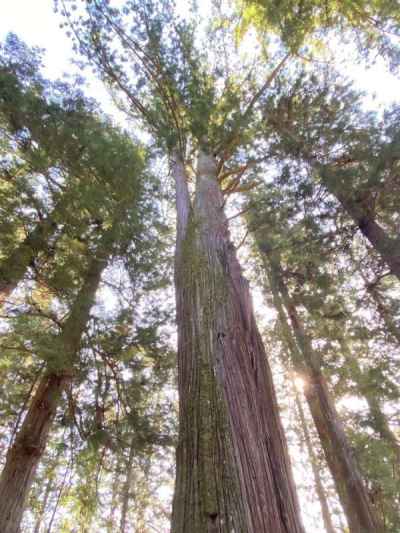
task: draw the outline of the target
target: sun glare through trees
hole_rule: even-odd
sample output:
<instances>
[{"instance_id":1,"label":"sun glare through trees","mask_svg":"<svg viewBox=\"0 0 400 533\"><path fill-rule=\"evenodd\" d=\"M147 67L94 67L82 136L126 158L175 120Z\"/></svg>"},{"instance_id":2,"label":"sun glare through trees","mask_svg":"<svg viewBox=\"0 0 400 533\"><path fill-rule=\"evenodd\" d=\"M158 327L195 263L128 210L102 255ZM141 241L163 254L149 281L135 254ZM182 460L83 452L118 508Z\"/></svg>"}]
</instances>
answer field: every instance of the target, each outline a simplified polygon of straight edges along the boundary
<instances>
[{"instance_id":1,"label":"sun glare through trees","mask_svg":"<svg viewBox=\"0 0 400 533\"><path fill-rule=\"evenodd\" d=\"M400 38L400 7L395 0L322 1L316 0L209 0L199 3L168 0L52 0L37 2L6 0L0 30L0 533L396 533L400 532Z\"/></svg>"}]
</instances>

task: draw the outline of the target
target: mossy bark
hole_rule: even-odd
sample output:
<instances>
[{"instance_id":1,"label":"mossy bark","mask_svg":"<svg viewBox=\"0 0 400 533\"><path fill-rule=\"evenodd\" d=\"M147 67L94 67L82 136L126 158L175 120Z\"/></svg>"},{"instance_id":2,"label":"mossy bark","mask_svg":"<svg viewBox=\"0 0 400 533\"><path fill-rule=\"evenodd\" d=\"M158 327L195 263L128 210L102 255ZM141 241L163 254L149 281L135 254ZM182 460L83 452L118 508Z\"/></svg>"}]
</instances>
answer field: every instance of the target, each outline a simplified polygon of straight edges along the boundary
<instances>
[{"instance_id":1,"label":"mossy bark","mask_svg":"<svg viewBox=\"0 0 400 533\"><path fill-rule=\"evenodd\" d=\"M356 461L351 451L344 429L334 405L327 383L323 375L319 359L312 349L311 341L306 332L302 322L285 284L279 259L263 236L259 233L256 237L256 241L262 256L274 298L285 333L293 365L298 372L304 376L305 382L304 392L336 489L347 519L350 533L376 533L380 531L379 521L376 512L371 503Z\"/></svg>"},{"instance_id":2,"label":"mossy bark","mask_svg":"<svg viewBox=\"0 0 400 533\"><path fill-rule=\"evenodd\" d=\"M32 399L31 404L22 425L15 438L14 442L8 451L4 468L0 478L0 533L18 533L26 501L34 478L35 472L47 444L49 432L63 393L73 378L73 370L83 333L89 320L90 312L100 280L101 274L107 263L109 249L100 248L90 263L81 289L59 336L54 344L63 356L62 365L55 369L50 363L47 370L41 379ZM107 248L110 243L107 237Z\"/></svg>"},{"instance_id":3,"label":"mossy bark","mask_svg":"<svg viewBox=\"0 0 400 533\"><path fill-rule=\"evenodd\" d=\"M223 199L217 179L216 164L211 155L200 151L194 202L190 201L183 165L175 155L174 171L177 188L177 239L175 279L176 287L178 338L178 368L180 409L176 483L173 506L172 533L298 533L303 532L284 436L280 421L271 375L262 341L256 325L247 281L243 277L229 234L228 223L223 210Z\"/></svg>"}]
</instances>

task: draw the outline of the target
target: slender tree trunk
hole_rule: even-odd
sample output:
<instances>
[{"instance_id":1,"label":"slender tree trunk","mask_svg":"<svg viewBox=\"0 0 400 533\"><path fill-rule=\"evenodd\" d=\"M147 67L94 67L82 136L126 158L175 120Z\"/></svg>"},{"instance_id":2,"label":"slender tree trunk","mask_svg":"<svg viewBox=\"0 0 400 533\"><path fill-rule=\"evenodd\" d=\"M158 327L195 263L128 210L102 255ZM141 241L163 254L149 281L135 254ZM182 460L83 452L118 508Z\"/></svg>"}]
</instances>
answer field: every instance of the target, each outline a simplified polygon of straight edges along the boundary
<instances>
[{"instance_id":1,"label":"slender tree trunk","mask_svg":"<svg viewBox=\"0 0 400 533\"><path fill-rule=\"evenodd\" d=\"M385 305L379 292L375 286L366 284L366 288L376 306L376 308L384 323L389 334L396 342L400 344L400 327L398 323L394 320L393 316L389 311Z\"/></svg>"},{"instance_id":2,"label":"slender tree trunk","mask_svg":"<svg viewBox=\"0 0 400 533\"><path fill-rule=\"evenodd\" d=\"M32 484L36 469L45 449L50 429L63 392L71 382L73 375L73 367L81 340L82 335L89 319L90 312L100 280L101 274L107 263L108 255L103 249L92 259L87 272L85 280L59 336L54 343L60 353L64 354L63 367L56 370L49 367L41 379L23 423L7 455L5 466L0 478L0 533L18 533L26 500Z\"/></svg>"},{"instance_id":3,"label":"slender tree trunk","mask_svg":"<svg viewBox=\"0 0 400 533\"><path fill-rule=\"evenodd\" d=\"M133 472L133 461L135 453L134 438L132 438L129 454L128 461L126 465L126 475L125 482L123 487L122 502L120 529L120 533L126 533L128 510L129 502L130 502L132 478Z\"/></svg>"},{"instance_id":4,"label":"slender tree trunk","mask_svg":"<svg viewBox=\"0 0 400 533\"><path fill-rule=\"evenodd\" d=\"M392 451L395 464L396 475L399 476L400 472L400 443L391 429L389 425L386 417L382 410L379 399L376 393L368 384L368 378L359 366L357 359L353 357L345 339L339 339L341 348L341 352L346 361L350 362L352 370L351 377L357 385L358 389L367 402L371 416L371 426L374 430L388 446Z\"/></svg>"},{"instance_id":5,"label":"slender tree trunk","mask_svg":"<svg viewBox=\"0 0 400 533\"><path fill-rule=\"evenodd\" d=\"M54 233L57 227L54 216L60 208L56 206L52 212L34 228L11 254L0 262L0 307L3 305L8 297L18 284L24 277L28 268L39 253L46 251L49 247L49 240Z\"/></svg>"},{"instance_id":6,"label":"slender tree trunk","mask_svg":"<svg viewBox=\"0 0 400 533\"><path fill-rule=\"evenodd\" d=\"M61 485L58 491L57 497L53 508L49 524L46 530L46 533L51 533L53 525L62 496L66 485L68 490L69 490L71 484L72 476L72 465L73 461L71 460L65 469ZM67 477L69 473L69 478L68 483L66 483Z\"/></svg>"},{"instance_id":7,"label":"slender tree trunk","mask_svg":"<svg viewBox=\"0 0 400 533\"><path fill-rule=\"evenodd\" d=\"M262 255L275 301L279 301L282 309L280 315L286 321L285 308L292 329L287 325L285 329L286 333L291 338L290 345L293 364L297 371L305 376L306 384L304 388L304 393L322 445L327 462L333 478L342 505L345 512L351 533L375 533L379 531L378 520L375 512L369 499L368 494L346 436L341 422L333 402L325 379L321 371L320 362L312 348L311 343L283 280L283 275L278 257L272 253L270 246L262 236L256 236L257 244Z\"/></svg>"},{"instance_id":8,"label":"slender tree trunk","mask_svg":"<svg viewBox=\"0 0 400 533\"><path fill-rule=\"evenodd\" d=\"M347 214L355 223L365 237L379 254L389 267L392 273L400 280L400 237L395 238L391 237L377 221L372 210L367 207L365 200L358 199L357 191L348 192L342 181L333 173L329 166L319 163L297 135L288 128L283 127L280 123L274 120L274 124L280 132L291 140L294 144L293 148L300 151L301 155L309 165L317 171L320 178L325 187L339 202Z\"/></svg>"},{"instance_id":9,"label":"slender tree trunk","mask_svg":"<svg viewBox=\"0 0 400 533\"><path fill-rule=\"evenodd\" d=\"M48 478L47 481L44 495L40 510L35 525L33 533L39 533L46 512L48 500L53 489L54 481L54 473L58 465L58 461L62 452L61 447L57 452L52 465L47 474Z\"/></svg>"},{"instance_id":10,"label":"slender tree trunk","mask_svg":"<svg viewBox=\"0 0 400 533\"><path fill-rule=\"evenodd\" d=\"M336 533L333 524L325 491L319 469L318 461L313 446L307 422L299 394L295 387L295 400L306 447L313 473L316 491L320 505L325 529L327 533Z\"/></svg>"},{"instance_id":11,"label":"slender tree trunk","mask_svg":"<svg viewBox=\"0 0 400 533\"><path fill-rule=\"evenodd\" d=\"M115 468L115 473L112 484L110 511L109 517L107 521L107 533L113 533L115 528L115 514L117 507L117 501L120 483L119 477L120 469L120 461L119 456L117 456Z\"/></svg>"},{"instance_id":12,"label":"slender tree trunk","mask_svg":"<svg viewBox=\"0 0 400 533\"><path fill-rule=\"evenodd\" d=\"M346 362L350 363L350 368L352 368L352 373L351 377L357 385L358 390L367 402L371 416L371 426L381 437L387 444L392 451L394 459L396 474L399 475L400 471L400 443L390 428L386 417L381 408L379 398L373 388L368 386L369 380L358 363L357 358L353 356L344 335L339 335L337 339L340 345L341 352ZM378 310L388 327L391 325L390 332L395 338L396 334L396 327L394 323L384 307L378 294L376 294L378 300L376 304L382 306ZM310 314L314 311L304 304ZM377 290L372 287L367 289L373 291ZM341 304L344 310L345 305L343 301ZM338 296L336 296L339 302L342 299Z\"/></svg>"},{"instance_id":13,"label":"slender tree trunk","mask_svg":"<svg viewBox=\"0 0 400 533\"><path fill-rule=\"evenodd\" d=\"M362 233L379 254L389 267L392 273L400 280L400 237L396 238L390 237L384 229L376 220L374 214L362 201L358 200L355 193L351 193L343 192L343 185L340 180L336 180L334 175L330 175L322 165L320 175L322 181L331 194L337 198L346 212L357 225Z\"/></svg>"},{"instance_id":14,"label":"slender tree trunk","mask_svg":"<svg viewBox=\"0 0 400 533\"><path fill-rule=\"evenodd\" d=\"M178 380L180 401L179 440L177 451L177 470L172 523L172 533L299 533L303 531L283 430L281 426L271 375L262 341L256 325L247 281L243 277L229 234L228 225L223 209L223 199L216 176L216 163L211 155L200 152L199 157L194 205L190 204L184 167L175 154L174 172L176 181L177 218L177 240L175 277L176 287L178 333Z\"/></svg>"}]
</instances>

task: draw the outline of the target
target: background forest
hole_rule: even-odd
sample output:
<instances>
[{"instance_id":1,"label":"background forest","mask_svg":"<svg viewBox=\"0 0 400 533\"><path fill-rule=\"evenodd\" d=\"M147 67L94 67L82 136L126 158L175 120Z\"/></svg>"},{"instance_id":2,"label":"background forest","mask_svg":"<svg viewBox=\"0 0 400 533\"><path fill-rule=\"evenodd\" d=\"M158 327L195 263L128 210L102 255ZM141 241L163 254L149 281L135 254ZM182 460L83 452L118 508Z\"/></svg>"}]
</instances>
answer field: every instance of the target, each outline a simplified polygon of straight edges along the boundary
<instances>
[{"instance_id":1,"label":"background forest","mask_svg":"<svg viewBox=\"0 0 400 533\"><path fill-rule=\"evenodd\" d=\"M74 64L64 77L53 80L47 73L45 51L25 42L26 36L10 32L0 45L0 533L82 533L90 531L132 533L399 533L400 525L400 108L395 101L380 105L360 88L363 71L384 72L385 80L396 85L400 67L400 7L396 1L214 0L200 4L167 0L56 0L52 8L61 40L67 37L74 49Z\"/></svg>"}]
</instances>

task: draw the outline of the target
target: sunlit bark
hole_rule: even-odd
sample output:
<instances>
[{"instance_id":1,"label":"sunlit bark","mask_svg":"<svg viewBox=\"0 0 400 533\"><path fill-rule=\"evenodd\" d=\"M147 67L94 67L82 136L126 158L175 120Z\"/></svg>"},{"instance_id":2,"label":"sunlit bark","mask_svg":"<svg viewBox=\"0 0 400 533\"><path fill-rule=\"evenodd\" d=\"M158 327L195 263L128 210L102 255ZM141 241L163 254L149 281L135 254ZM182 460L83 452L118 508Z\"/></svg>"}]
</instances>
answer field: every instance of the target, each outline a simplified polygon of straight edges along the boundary
<instances>
[{"instance_id":1,"label":"sunlit bark","mask_svg":"<svg viewBox=\"0 0 400 533\"><path fill-rule=\"evenodd\" d=\"M177 302L179 392L180 400L180 425L177 455L177 471L172 523L172 533L268 533L294 533L303 531L283 431L281 425L270 371L265 352L255 321L247 282L244 278L229 236L228 224L223 209L223 199L217 179L216 164L213 157L201 151L199 155L194 201L191 205L183 164L176 160L174 165L177 196L176 298Z\"/></svg>"},{"instance_id":2,"label":"sunlit bark","mask_svg":"<svg viewBox=\"0 0 400 533\"><path fill-rule=\"evenodd\" d=\"M284 330L287 338L293 365L300 374L304 376L305 382L304 392L333 480L347 519L349 527L351 533L371 533L379 531L379 522L374 509L370 501L357 464L348 442L341 422L331 397L328 386L322 373L319 360L313 349L300 317L286 287L279 259L260 232L255 239L263 258L274 299L280 308L280 319L286 325Z\"/></svg>"}]
</instances>

